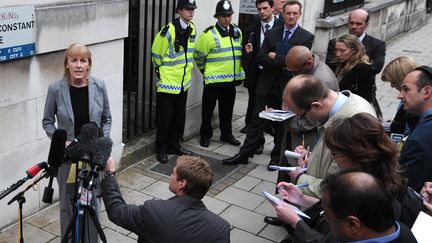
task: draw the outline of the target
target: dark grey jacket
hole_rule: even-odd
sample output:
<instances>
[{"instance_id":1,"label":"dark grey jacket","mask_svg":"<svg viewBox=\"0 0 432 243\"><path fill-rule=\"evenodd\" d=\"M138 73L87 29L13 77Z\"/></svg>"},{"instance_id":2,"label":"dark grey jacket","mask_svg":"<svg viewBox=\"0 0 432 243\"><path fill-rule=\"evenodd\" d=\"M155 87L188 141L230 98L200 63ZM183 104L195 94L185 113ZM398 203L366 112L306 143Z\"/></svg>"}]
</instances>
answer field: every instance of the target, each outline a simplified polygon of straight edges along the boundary
<instances>
[{"instance_id":1,"label":"dark grey jacket","mask_svg":"<svg viewBox=\"0 0 432 243\"><path fill-rule=\"evenodd\" d=\"M133 232L138 235L138 242L184 243L201 243L205 242L212 243L225 243L230 242L230 228L229 223L217 215L209 211L201 201L188 196L177 196L173 197L168 200L149 200L140 205L127 205L121 195L116 179L111 176L107 176L101 183L102 194L107 213L110 221L121 227Z\"/></svg>"}]
</instances>

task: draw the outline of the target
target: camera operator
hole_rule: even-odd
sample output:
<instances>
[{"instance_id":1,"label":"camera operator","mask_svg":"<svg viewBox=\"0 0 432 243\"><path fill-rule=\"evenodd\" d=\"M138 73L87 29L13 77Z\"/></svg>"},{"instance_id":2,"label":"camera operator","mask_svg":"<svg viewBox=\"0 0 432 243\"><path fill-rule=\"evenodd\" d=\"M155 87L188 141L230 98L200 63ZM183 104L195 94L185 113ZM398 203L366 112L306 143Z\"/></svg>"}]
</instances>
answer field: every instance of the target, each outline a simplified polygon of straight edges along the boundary
<instances>
[{"instance_id":1,"label":"camera operator","mask_svg":"<svg viewBox=\"0 0 432 243\"><path fill-rule=\"evenodd\" d=\"M114 176L115 171L113 160L109 160L105 168L106 176L101 183L102 195L109 219L114 223L138 235L138 242L158 242L171 243L184 242L193 243L212 242L223 243L230 242L230 227L228 222L207 209L201 200L207 192L211 185L213 180L213 174L208 163L200 158L192 156L179 156L170 178L169 189L176 195L168 200L148 200L142 205L127 205L121 194L116 180Z\"/></svg>"},{"instance_id":2,"label":"camera operator","mask_svg":"<svg viewBox=\"0 0 432 243\"><path fill-rule=\"evenodd\" d=\"M90 71L92 64L92 56L88 47L82 44L72 44L66 49L64 57L64 77L49 86L47 94L42 123L44 130L51 139L56 129L56 121L59 129L65 129L67 133L67 140L66 145L69 145L72 140L80 135L83 125L92 121L102 128L104 136L108 138L111 128L111 116L106 86L103 80L90 76ZM75 205L74 196L77 190L76 189L75 179L76 171L74 167L76 164L66 161L58 168L57 179L59 187L61 233L62 240L67 231L67 227L73 219L73 205ZM97 233L90 224L89 242L97 242ZM94 195L92 202L99 216L100 211L100 199L96 200Z\"/></svg>"}]
</instances>

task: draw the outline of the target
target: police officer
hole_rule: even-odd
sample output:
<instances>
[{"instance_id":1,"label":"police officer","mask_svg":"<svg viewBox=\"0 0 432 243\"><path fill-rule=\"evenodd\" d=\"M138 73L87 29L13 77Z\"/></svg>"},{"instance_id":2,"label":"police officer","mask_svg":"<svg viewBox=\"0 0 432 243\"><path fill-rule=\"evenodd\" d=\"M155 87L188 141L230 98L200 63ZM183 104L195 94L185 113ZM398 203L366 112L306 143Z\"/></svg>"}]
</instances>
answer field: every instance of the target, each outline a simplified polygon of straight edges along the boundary
<instances>
[{"instance_id":1,"label":"police officer","mask_svg":"<svg viewBox=\"0 0 432 243\"><path fill-rule=\"evenodd\" d=\"M221 134L220 140L236 146L240 146L240 142L232 134L232 127L231 123L236 93L235 86L240 85L245 76L245 74L241 66L242 38L241 30L236 26L231 24L233 11L230 1L226 0L222 0L217 3L216 12L214 16L217 20L216 24L207 28L199 37L195 46L194 59L199 69L204 76L204 86L202 102L202 122L200 130L200 145L204 147L208 147L213 133L211 122L216 102L218 100L219 114L219 118Z\"/></svg>"},{"instance_id":2,"label":"police officer","mask_svg":"<svg viewBox=\"0 0 432 243\"><path fill-rule=\"evenodd\" d=\"M164 27L156 36L152 45L152 61L158 77L156 104L158 124L156 137L157 155L157 160L162 163L166 163L168 160L167 154L170 153L180 155L190 155L193 153L180 146L180 140L183 136L185 121L185 113L187 97L187 91L191 84L191 75L193 67L193 54L196 31L194 24L191 21L193 17L195 8L197 8L195 0L178 0L177 7L178 18Z\"/></svg>"}]
</instances>

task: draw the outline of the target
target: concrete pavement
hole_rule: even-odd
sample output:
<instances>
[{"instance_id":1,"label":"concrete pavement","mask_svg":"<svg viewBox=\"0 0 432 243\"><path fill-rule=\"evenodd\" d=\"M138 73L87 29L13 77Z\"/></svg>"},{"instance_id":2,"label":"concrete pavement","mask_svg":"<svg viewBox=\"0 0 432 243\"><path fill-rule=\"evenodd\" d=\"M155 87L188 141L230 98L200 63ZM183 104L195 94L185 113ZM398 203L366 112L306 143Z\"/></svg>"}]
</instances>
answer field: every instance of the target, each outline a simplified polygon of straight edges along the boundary
<instances>
[{"instance_id":1,"label":"concrete pavement","mask_svg":"<svg viewBox=\"0 0 432 243\"><path fill-rule=\"evenodd\" d=\"M227 220L232 225L231 236L231 242L265 243L278 242L285 237L286 232L283 228L268 225L263 222L263 217L267 215L275 215L274 208L261 196L261 191L265 190L270 192L274 190L277 173L266 171L266 166L269 161L269 156L272 146L271 138L266 134L266 143L263 155L257 155L251 159L249 164L241 167L237 173L230 175L228 179L214 187L203 200L209 209ZM154 155L129 167L117 175L125 200L129 203L140 204L147 200L155 198L166 199L172 196L168 189L169 178L153 172L149 170L150 166L157 162ZM432 49L428 48L432 45L432 22L429 18L427 23L421 27L394 39L387 44L387 50L386 63L398 56L407 55L416 59L420 65L432 65ZM59 221L58 202L40 212L24 218L24 232L25 242L60 242L59 233ZM377 79L377 96L385 118L392 118L399 103L397 99L397 91L391 88L389 84L381 81L378 74ZM109 222L105 211L103 209L101 217L101 223L109 242L136 242L137 236ZM233 123L234 135L243 141L246 136L238 132L244 125L244 117L247 105L247 90L239 86L234 112L234 119ZM226 156L231 156L238 152L238 148L212 140L208 151ZM12 225L0 232L0 242L17 242L16 225ZM200 150L199 137L195 137L184 143L190 148ZM216 129L213 138L217 139L220 135ZM11 210L15 210L17 205L11 205Z\"/></svg>"}]
</instances>

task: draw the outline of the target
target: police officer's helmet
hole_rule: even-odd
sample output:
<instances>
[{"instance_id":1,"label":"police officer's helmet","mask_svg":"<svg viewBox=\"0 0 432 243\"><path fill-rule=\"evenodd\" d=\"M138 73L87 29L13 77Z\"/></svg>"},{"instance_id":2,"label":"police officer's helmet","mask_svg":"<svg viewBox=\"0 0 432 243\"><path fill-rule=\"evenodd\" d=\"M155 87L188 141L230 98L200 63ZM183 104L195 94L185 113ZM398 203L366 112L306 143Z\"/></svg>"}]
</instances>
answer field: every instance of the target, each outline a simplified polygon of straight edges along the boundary
<instances>
[{"instance_id":1,"label":"police officer's helmet","mask_svg":"<svg viewBox=\"0 0 432 243\"><path fill-rule=\"evenodd\" d=\"M196 0L178 0L177 4L177 8L176 9L186 8L195 9L197 8L196 4Z\"/></svg>"},{"instance_id":2,"label":"police officer's helmet","mask_svg":"<svg viewBox=\"0 0 432 243\"><path fill-rule=\"evenodd\" d=\"M216 8L216 12L214 16L216 18L220 15L230 15L234 13L232 6L230 1L226 0L220 0L217 4Z\"/></svg>"}]
</instances>

